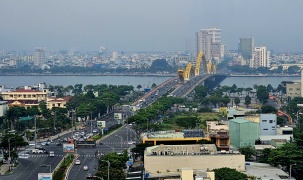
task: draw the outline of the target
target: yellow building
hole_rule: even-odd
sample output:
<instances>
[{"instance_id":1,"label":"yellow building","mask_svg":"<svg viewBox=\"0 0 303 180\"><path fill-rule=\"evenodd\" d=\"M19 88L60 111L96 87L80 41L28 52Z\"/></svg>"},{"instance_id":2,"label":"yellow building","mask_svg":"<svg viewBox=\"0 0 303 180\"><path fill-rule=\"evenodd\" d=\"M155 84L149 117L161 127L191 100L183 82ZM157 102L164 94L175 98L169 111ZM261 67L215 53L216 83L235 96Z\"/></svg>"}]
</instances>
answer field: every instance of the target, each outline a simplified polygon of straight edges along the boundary
<instances>
[{"instance_id":1,"label":"yellow building","mask_svg":"<svg viewBox=\"0 0 303 180\"><path fill-rule=\"evenodd\" d=\"M67 97L57 98L53 97L49 97L47 100L47 108L50 109L55 108L53 107L60 108L66 108L66 104L71 97L72 96L65 96Z\"/></svg>"},{"instance_id":2,"label":"yellow building","mask_svg":"<svg viewBox=\"0 0 303 180\"><path fill-rule=\"evenodd\" d=\"M39 104L39 102L44 101L46 102L47 98L47 92L42 92L37 90L27 89L19 89L14 91L8 92L2 92L1 95L3 98L3 100L8 101L8 105L11 106L21 106L27 108L34 106L38 106Z\"/></svg>"}]
</instances>

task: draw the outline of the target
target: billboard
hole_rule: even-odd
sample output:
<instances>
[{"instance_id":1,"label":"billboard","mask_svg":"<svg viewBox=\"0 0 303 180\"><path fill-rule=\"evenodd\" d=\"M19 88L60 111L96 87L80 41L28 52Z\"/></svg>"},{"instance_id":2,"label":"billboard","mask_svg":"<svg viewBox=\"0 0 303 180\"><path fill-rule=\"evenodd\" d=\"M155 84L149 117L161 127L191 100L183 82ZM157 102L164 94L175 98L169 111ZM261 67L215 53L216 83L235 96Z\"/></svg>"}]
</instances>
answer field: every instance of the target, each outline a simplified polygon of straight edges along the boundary
<instances>
[{"instance_id":1,"label":"billboard","mask_svg":"<svg viewBox=\"0 0 303 180\"><path fill-rule=\"evenodd\" d=\"M63 152L70 153L74 152L74 144L63 144Z\"/></svg>"},{"instance_id":2,"label":"billboard","mask_svg":"<svg viewBox=\"0 0 303 180\"><path fill-rule=\"evenodd\" d=\"M114 119L117 120L122 120L122 113L114 113Z\"/></svg>"},{"instance_id":3,"label":"billboard","mask_svg":"<svg viewBox=\"0 0 303 180\"><path fill-rule=\"evenodd\" d=\"M100 128L105 128L106 126L106 121L97 121L97 127Z\"/></svg>"},{"instance_id":4,"label":"billboard","mask_svg":"<svg viewBox=\"0 0 303 180\"><path fill-rule=\"evenodd\" d=\"M38 173L38 180L52 180L52 173Z\"/></svg>"}]
</instances>

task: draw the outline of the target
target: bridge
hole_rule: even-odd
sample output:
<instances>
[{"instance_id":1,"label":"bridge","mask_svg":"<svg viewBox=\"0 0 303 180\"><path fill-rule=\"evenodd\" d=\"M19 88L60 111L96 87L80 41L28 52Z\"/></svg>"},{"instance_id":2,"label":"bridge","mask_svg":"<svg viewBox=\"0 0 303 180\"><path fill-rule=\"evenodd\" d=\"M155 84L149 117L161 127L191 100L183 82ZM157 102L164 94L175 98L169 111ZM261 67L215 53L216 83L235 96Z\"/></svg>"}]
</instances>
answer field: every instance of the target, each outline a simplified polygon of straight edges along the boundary
<instances>
[{"instance_id":1,"label":"bridge","mask_svg":"<svg viewBox=\"0 0 303 180\"><path fill-rule=\"evenodd\" d=\"M146 94L138 100L131 105L138 109L144 108L150 104L156 101L158 97L162 96L172 89L174 90L168 96L179 97L184 97L188 96L192 93L196 86L203 85L209 88L214 88L218 84L224 79L225 79L226 75L222 75L216 74L216 66L211 61L207 62L206 61L204 53L201 51L196 59L195 68L190 61L185 69L178 69L178 77L174 77L166 81L157 87ZM200 74L200 70L204 71ZM202 68L200 67L202 62Z\"/></svg>"}]
</instances>

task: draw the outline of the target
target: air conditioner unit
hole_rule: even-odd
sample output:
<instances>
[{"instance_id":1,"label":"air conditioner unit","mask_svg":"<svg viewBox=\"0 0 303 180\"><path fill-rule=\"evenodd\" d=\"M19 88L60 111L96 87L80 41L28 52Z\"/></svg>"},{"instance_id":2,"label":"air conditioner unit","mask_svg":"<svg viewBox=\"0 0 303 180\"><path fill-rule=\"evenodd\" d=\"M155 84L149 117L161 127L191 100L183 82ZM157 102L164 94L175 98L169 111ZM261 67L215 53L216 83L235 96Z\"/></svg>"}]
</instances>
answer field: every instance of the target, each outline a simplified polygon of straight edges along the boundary
<instances>
[{"instance_id":1,"label":"air conditioner unit","mask_svg":"<svg viewBox=\"0 0 303 180\"><path fill-rule=\"evenodd\" d=\"M157 173L160 173L160 171L157 171Z\"/></svg>"},{"instance_id":2,"label":"air conditioner unit","mask_svg":"<svg viewBox=\"0 0 303 180\"><path fill-rule=\"evenodd\" d=\"M177 169L177 172L180 172L180 169Z\"/></svg>"}]
</instances>

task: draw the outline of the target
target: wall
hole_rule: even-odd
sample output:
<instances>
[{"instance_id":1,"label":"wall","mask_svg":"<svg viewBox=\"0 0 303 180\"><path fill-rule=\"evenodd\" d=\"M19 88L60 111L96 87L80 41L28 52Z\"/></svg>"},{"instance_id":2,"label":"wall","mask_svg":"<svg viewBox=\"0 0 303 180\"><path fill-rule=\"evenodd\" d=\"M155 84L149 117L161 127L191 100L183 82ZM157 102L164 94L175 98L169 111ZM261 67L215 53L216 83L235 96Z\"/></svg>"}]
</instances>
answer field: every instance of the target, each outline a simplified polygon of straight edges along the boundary
<instances>
[{"instance_id":1,"label":"wall","mask_svg":"<svg viewBox=\"0 0 303 180\"><path fill-rule=\"evenodd\" d=\"M158 174L157 171L164 173L170 172L175 172L175 173L179 172L178 169L187 168L207 170L206 169L212 170L218 168L226 167L233 168L240 171L245 171L245 156L238 154L217 154L215 155L192 155L168 156L154 155L156 156L146 155L144 157L144 166L146 171L150 173L151 177Z\"/></svg>"}]
</instances>

